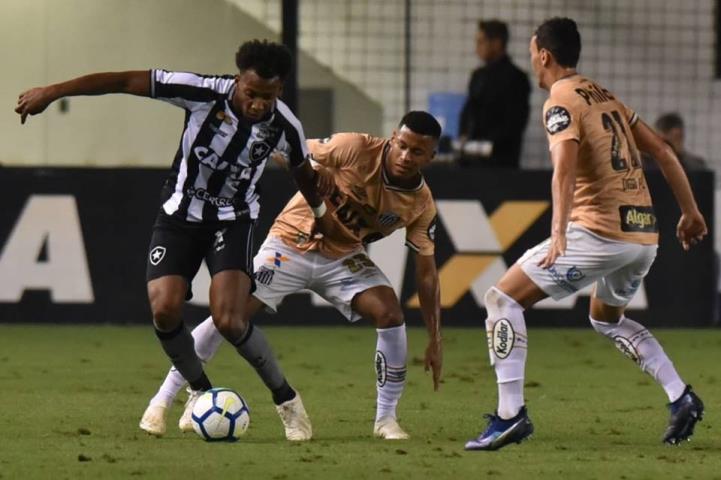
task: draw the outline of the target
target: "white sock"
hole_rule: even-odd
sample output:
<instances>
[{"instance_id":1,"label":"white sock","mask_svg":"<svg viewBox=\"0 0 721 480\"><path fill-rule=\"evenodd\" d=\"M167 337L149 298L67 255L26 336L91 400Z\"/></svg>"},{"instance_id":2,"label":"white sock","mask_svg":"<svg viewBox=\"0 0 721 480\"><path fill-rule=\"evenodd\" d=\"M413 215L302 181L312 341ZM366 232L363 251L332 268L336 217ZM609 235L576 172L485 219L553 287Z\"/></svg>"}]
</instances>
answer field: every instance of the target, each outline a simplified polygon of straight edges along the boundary
<instances>
[{"instance_id":1,"label":"white sock","mask_svg":"<svg viewBox=\"0 0 721 480\"><path fill-rule=\"evenodd\" d=\"M191 333L194 339L196 352L198 356L203 363L209 362L217 351L223 340L222 336L215 326L210 315L207 319L195 327Z\"/></svg>"},{"instance_id":2,"label":"white sock","mask_svg":"<svg viewBox=\"0 0 721 480\"><path fill-rule=\"evenodd\" d=\"M622 315L618 323L610 323L597 321L589 317L590 322L595 330L612 340L620 351L637 363L643 371L653 377L655 381L662 386L671 402L679 398L682 394L686 386L685 382L681 379L672 363L655 337L642 325Z\"/></svg>"},{"instance_id":3,"label":"white sock","mask_svg":"<svg viewBox=\"0 0 721 480\"><path fill-rule=\"evenodd\" d=\"M524 383L525 365L527 354L527 333L522 307L514 300L495 287L491 287L487 292L484 298L488 316L486 320L486 325L489 353L491 363L494 367L497 378L499 399L497 414L504 419L509 419L516 416L525 403L523 393Z\"/></svg>"},{"instance_id":4,"label":"white sock","mask_svg":"<svg viewBox=\"0 0 721 480\"><path fill-rule=\"evenodd\" d=\"M405 323L401 326L384 329L377 329L378 336L375 359L375 367L377 375L377 406L376 421L383 417L389 417L396 418L396 408L404 388L406 375L407 340Z\"/></svg>"},{"instance_id":5,"label":"white sock","mask_svg":"<svg viewBox=\"0 0 721 480\"><path fill-rule=\"evenodd\" d=\"M213 356L222 342L223 338L216 328L212 320L212 317L208 317L205 321L198 325L192 332L196 353L203 363L208 362ZM169 371L155 396L150 401L150 405L155 405L169 407L182 388L186 386L187 382L183 376L173 367Z\"/></svg>"}]
</instances>

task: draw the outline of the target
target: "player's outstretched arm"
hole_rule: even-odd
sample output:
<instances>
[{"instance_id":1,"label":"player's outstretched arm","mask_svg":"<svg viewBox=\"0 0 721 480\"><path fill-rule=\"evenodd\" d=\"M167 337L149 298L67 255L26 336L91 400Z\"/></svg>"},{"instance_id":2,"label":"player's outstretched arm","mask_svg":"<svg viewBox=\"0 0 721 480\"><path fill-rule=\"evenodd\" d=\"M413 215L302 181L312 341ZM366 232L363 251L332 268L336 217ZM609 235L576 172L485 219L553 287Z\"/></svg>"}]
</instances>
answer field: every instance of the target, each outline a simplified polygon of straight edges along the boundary
<instances>
[{"instance_id":1,"label":"player's outstretched arm","mask_svg":"<svg viewBox=\"0 0 721 480\"><path fill-rule=\"evenodd\" d=\"M576 169L578 158L578 142L574 140L565 140L553 146L551 153L553 165L552 190L552 211L551 242L548 254L537 264L543 268L548 268L554 264L557 257L565 254L566 244L566 229L569 221L573 200L576 176Z\"/></svg>"},{"instance_id":2,"label":"player's outstretched arm","mask_svg":"<svg viewBox=\"0 0 721 480\"><path fill-rule=\"evenodd\" d=\"M56 84L33 88L24 92L19 95L15 112L21 115L21 123L25 123L27 116L41 113L54 101L64 97L82 95L99 95L111 93L124 93L142 96L150 96L150 71L134 71L99 73L87 75Z\"/></svg>"},{"instance_id":3,"label":"player's outstretched arm","mask_svg":"<svg viewBox=\"0 0 721 480\"><path fill-rule=\"evenodd\" d=\"M440 313L440 289L438 275L434 256L415 254L415 269L416 283L418 290L422 316L429 335L429 343L425 352L425 371L432 371L434 390L438 390L442 371L443 355Z\"/></svg>"},{"instance_id":4,"label":"player's outstretched arm","mask_svg":"<svg viewBox=\"0 0 721 480\"><path fill-rule=\"evenodd\" d=\"M649 127L643 121L638 120L633 127L632 131L637 147L648 154L656 161L675 197L682 214L677 226L677 237L685 251L701 241L708 231L705 221L697 206L687 177L676 155L670 146Z\"/></svg>"}]
</instances>

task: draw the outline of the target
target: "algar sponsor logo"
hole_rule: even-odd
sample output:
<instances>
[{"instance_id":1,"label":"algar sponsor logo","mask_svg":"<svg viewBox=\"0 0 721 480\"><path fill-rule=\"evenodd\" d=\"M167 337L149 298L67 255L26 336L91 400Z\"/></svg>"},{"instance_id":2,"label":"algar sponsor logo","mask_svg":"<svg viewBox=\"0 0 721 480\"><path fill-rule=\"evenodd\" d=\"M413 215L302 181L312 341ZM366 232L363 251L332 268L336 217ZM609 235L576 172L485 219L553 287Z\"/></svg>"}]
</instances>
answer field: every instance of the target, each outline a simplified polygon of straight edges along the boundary
<instances>
[{"instance_id":1,"label":"algar sponsor logo","mask_svg":"<svg viewBox=\"0 0 721 480\"><path fill-rule=\"evenodd\" d=\"M642 212L638 210L631 208L626 213L626 223L629 225L636 226L643 229L656 225L656 216L652 213Z\"/></svg>"}]
</instances>

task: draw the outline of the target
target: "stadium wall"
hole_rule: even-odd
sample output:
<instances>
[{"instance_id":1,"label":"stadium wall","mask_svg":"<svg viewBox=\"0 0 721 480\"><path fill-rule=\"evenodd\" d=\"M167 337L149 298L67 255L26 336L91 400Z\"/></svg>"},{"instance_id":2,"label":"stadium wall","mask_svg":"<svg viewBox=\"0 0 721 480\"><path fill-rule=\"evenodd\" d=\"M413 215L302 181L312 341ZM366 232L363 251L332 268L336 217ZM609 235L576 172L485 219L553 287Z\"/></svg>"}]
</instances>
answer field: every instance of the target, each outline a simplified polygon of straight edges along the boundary
<instances>
[{"instance_id":1,"label":"stadium wall","mask_svg":"<svg viewBox=\"0 0 721 480\"><path fill-rule=\"evenodd\" d=\"M149 321L144 276L150 231L160 202L158 194L167 172L160 169L62 169L4 168L0 177L0 318L0 323L145 323ZM425 176L435 195L439 213L436 240L444 325L479 326L484 317L483 294L525 250L548 236L550 221L550 171L486 171L430 168ZM657 262L630 305L631 314L648 326L707 326L716 324L716 266L712 237L685 254L674 237L678 214L671 194L658 172L651 172L648 179L659 215L661 241ZM382 268L398 292L410 323L420 324L412 261L404 244L402 231L370 246L369 256ZM299 294L288 299L277 315L263 317L263 321L284 324L337 324L343 322L341 315L315 298ZM589 287L563 302L544 301L528 316L532 325L579 326L586 324ZM270 169L260 181L264 192L262 212L255 238L258 244L263 240L272 220L295 190L288 173ZM189 321L199 321L207 315L208 274L204 265L193 286L194 297L187 311ZM708 171L692 174L701 210L707 218L713 218L713 177Z\"/></svg>"},{"instance_id":2,"label":"stadium wall","mask_svg":"<svg viewBox=\"0 0 721 480\"><path fill-rule=\"evenodd\" d=\"M61 81L90 72L158 68L188 70L204 73L235 73L234 56L240 43L253 38L277 38L276 33L224 0L3 0L0 5L0 62L4 67L0 82L0 92L5 101L0 113L0 130L3 140L0 163L7 165L84 166L166 166L170 164L183 124L183 112L165 103L118 96L108 96L93 99L73 98L64 103L56 102L42 115L30 118L25 126L21 126L17 115L12 110L18 94L27 88ZM307 55L301 54L299 59L301 75L300 89L328 90L332 98L332 130L366 131L380 134L381 109L379 104L353 85ZM305 118L301 111L301 120L313 125L313 117ZM331 131L315 131L316 135L327 136Z\"/></svg>"}]
</instances>

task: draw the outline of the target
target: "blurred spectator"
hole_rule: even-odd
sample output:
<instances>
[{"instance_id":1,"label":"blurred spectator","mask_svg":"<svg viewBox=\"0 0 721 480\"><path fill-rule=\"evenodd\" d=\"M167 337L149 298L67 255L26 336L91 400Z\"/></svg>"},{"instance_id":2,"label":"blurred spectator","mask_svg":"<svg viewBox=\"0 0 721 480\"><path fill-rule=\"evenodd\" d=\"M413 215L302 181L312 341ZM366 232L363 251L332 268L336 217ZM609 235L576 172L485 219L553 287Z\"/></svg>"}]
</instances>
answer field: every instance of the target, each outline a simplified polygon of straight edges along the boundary
<instances>
[{"instance_id":1,"label":"blurred spectator","mask_svg":"<svg viewBox=\"0 0 721 480\"><path fill-rule=\"evenodd\" d=\"M506 51L509 35L507 24L498 20L480 20L476 37L476 53L485 65L472 72L468 89L468 96L460 117L460 145L466 144L467 156L476 156L489 157L474 162L482 165L518 168L523 134L528 119L530 86L527 74L513 64Z\"/></svg>"},{"instance_id":2,"label":"blurred spectator","mask_svg":"<svg viewBox=\"0 0 721 480\"><path fill-rule=\"evenodd\" d=\"M680 115L675 112L669 112L662 115L656 120L655 127L660 136L669 144L676 154L685 170L701 170L708 169L708 167L702 158L687 151L684 146L685 134L684 122Z\"/></svg>"}]
</instances>

